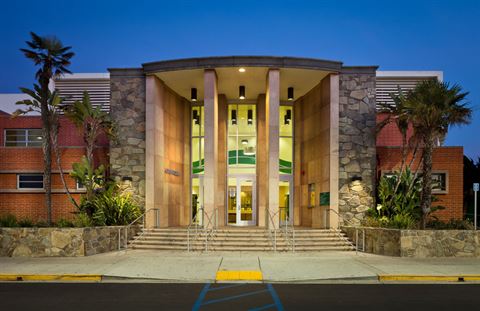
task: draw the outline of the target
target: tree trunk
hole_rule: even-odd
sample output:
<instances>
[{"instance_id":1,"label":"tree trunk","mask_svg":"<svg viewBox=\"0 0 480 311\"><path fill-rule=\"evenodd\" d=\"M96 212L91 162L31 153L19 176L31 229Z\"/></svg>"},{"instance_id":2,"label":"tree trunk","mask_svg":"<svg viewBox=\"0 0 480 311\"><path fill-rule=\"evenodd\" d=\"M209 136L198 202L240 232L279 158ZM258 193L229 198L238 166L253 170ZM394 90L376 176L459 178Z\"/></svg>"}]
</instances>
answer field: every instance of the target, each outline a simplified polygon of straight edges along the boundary
<instances>
[{"instance_id":1,"label":"tree trunk","mask_svg":"<svg viewBox=\"0 0 480 311\"><path fill-rule=\"evenodd\" d=\"M432 158L434 143L433 138L431 134L424 135L424 144L425 142L423 157L423 172L422 185L421 206L423 215L422 220L422 226L425 230L428 218L430 212L432 200L431 196L432 192L432 181L431 177L432 173Z\"/></svg>"},{"instance_id":2,"label":"tree trunk","mask_svg":"<svg viewBox=\"0 0 480 311\"><path fill-rule=\"evenodd\" d=\"M43 143L44 163L44 178L45 200L45 206L47 210L47 222L50 227L52 224L52 216L51 193L51 167L52 161L51 156L52 152L51 143L51 127L49 115L48 102L48 97L46 100L42 101L41 105L42 123L44 139ZM46 92L44 96L46 98Z\"/></svg>"}]
</instances>

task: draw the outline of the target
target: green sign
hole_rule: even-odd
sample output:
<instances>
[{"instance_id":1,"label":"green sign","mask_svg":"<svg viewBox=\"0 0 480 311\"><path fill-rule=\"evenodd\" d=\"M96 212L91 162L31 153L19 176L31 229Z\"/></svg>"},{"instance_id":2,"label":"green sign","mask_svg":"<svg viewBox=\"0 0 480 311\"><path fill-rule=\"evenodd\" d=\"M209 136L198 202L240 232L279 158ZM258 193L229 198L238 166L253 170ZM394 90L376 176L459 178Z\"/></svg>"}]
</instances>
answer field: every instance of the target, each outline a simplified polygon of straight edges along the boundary
<instances>
[{"instance_id":1,"label":"green sign","mask_svg":"<svg viewBox=\"0 0 480 311\"><path fill-rule=\"evenodd\" d=\"M320 193L320 206L329 206L330 204L330 192L324 192Z\"/></svg>"}]
</instances>

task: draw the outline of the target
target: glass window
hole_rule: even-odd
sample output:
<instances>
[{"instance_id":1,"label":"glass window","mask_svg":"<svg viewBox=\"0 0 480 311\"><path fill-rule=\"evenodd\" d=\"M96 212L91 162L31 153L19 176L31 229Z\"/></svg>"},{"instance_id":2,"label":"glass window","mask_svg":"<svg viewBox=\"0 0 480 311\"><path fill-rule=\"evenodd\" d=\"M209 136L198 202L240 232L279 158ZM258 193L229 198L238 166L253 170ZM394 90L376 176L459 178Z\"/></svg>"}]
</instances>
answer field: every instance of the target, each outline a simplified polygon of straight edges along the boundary
<instances>
[{"instance_id":1,"label":"glass window","mask_svg":"<svg viewBox=\"0 0 480 311\"><path fill-rule=\"evenodd\" d=\"M432 173L432 192L437 193L442 192L446 192L447 190L447 174L445 173Z\"/></svg>"},{"instance_id":2,"label":"glass window","mask_svg":"<svg viewBox=\"0 0 480 311\"><path fill-rule=\"evenodd\" d=\"M41 174L20 174L16 176L18 177L18 189L42 189L44 188L43 179L43 175Z\"/></svg>"},{"instance_id":3,"label":"glass window","mask_svg":"<svg viewBox=\"0 0 480 311\"><path fill-rule=\"evenodd\" d=\"M192 174L204 174L204 110L203 106L192 106L192 134L191 143L192 165Z\"/></svg>"},{"instance_id":4,"label":"glass window","mask_svg":"<svg viewBox=\"0 0 480 311\"><path fill-rule=\"evenodd\" d=\"M42 147L43 136L42 129L5 129L5 146L10 147Z\"/></svg>"},{"instance_id":5,"label":"glass window","mask_svg":"<svg viewBox=\"0 0 480 311\"><path fill-rule=\"evenodd\" d=\"M293 106L280 106L279 115L279 134L280 138L279 145L279 170L280 174L293 174L293 154L294 150L293 141Z\"/></svg>"},{"instance_id":6,"label":"glass window","mask_svg":"<svg viewBox=\"0 0 480 311\"><path fill-rule=\"evenodd\" d=\"M236 104L230 104L228 108L228 139L227 143L228 147L228 155L229 173L255 173L256 157L256 105L244 104L240 105Z\"/></svg>"}]
</instances>

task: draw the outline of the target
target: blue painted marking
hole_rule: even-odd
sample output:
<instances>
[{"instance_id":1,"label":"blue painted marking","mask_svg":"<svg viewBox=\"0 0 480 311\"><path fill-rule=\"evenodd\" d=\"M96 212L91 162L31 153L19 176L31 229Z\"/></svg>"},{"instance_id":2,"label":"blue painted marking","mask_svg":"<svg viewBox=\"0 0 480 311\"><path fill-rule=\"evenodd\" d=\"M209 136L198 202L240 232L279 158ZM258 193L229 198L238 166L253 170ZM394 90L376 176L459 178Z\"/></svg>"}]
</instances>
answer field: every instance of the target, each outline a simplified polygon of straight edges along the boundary
<instances>
[{"instance_id":1,"label":"blue painted marking","mask_svg":"<svg viewBox=\"0 0 480 311\"><path fill-rule=\"evenodd\" d=\"M210 283L206 283L199 296L195 302L193 308L192 306L192 311L197 311L199 310L201 305L202 305L202 302L206 295L208 291L211 284Z\"/></svg>"},{"instance_id":2,"label":"blue painted marking","mask_svg":"<svg viewBox=\"0 0 480 311\"><path fill-rule=\"evenodd\" d=\"M239 284L231 284L218 287L215 287L209 288L209 291L213 291L229 288L241 286L245 285L247 283L241 283Z\"/></svg>"},{"instance_id":3,"label":"blue painted marking","mask_svg":"<svg viewBox=\"0 0 480 311\"><path fill-rule=\"evenodd\" d=\"M276 304L268 304L270 305L265 305L260 307L252 308L254 309L249 309L249 311L259 311L268 309L276 306Z\"/></svg>"},{"instance_id":4,"label":"blue painted marking","mask_svg":"<svg viewBox=\"0 0 480 311\"><path fill-rule=\"evenodd\" d=\"M282 304L278 295L274 289L272 284L267 284L267 287L269 291L270 292L276 306L278 311L284 311L283 305Z\"/></svg>"},{"instance_id":5,"label":"blue painted marking","mask_svg":"<svg viewBox=\"0 0 480 311\"><path fill-rule=\"evenodd\" d=\"M238 295L227 297L211 300L205 302L201 305L207 305L220 302L236 299L254 295L266 292L269 290L260 290L258 291L250 292Z\"/></svg>"}]
</instances>

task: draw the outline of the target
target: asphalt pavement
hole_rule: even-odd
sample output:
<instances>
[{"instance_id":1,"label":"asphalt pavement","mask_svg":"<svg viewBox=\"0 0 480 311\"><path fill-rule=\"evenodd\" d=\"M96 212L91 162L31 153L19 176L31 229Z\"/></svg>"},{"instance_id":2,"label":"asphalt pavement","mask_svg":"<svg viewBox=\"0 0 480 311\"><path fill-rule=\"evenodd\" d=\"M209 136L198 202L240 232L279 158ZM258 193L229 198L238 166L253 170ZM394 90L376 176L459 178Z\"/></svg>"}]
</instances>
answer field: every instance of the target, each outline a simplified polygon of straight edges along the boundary
<instances>
[{"instance_id":1,"label":"asphalt pavement","mask_svg":"<svg viewBox=\"0 0 480 311\"><path fill-rule=\"evenodd\" d=\"M33 310L38 311L67 310L71 311L82 310L119 310L226 310L230 311L241 310L352 310L358 311L391 310L436 310L477 310L480 305L480 285L474 284L352 284L280 284L208 283L204 284L154 283L33 283L5 282L0 284L0 302L2 310Z\"/></svg>"}]
</instances>

